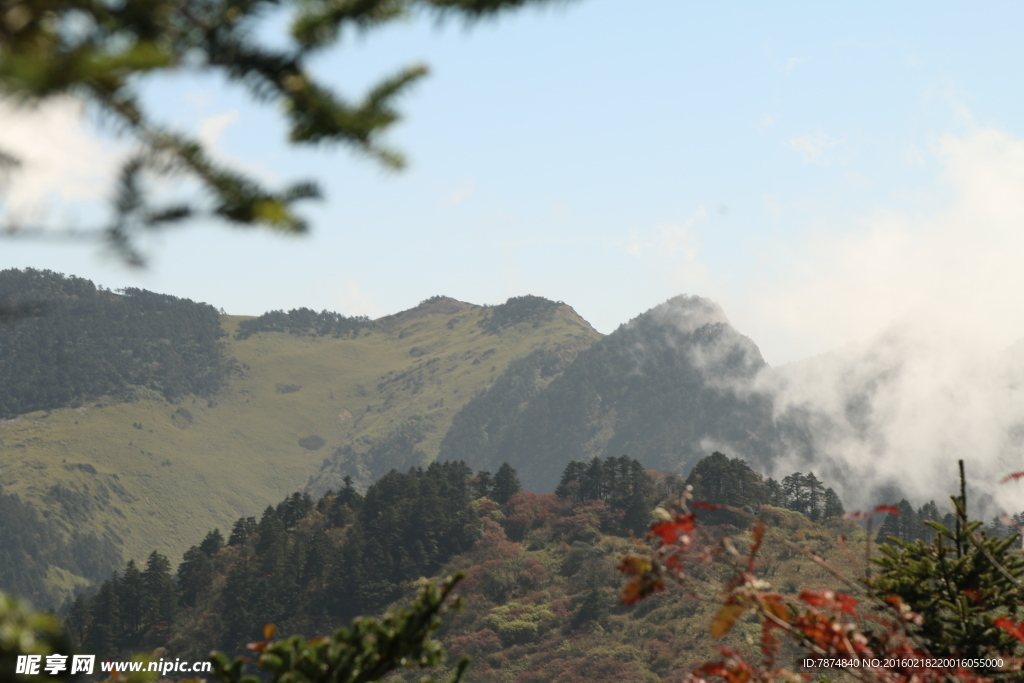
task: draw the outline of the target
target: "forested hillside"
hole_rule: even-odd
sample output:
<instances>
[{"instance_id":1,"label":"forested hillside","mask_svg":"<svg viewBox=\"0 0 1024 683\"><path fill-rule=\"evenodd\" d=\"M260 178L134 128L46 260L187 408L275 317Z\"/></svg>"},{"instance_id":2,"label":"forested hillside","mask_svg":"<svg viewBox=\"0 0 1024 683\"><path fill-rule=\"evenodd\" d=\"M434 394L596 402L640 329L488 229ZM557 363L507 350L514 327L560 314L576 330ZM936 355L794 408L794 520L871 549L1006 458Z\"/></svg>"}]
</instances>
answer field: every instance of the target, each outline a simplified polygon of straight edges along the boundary
<instances>
[{"instance_id":1,"label":"forested hillside","mask_svg":"<svg viewBox=\"0 0 1024 683\"><path fill-rule=\"evenodd\" d=\"M58 605L68 590L84 588L90 582L98 582L106 578L112 569L122 563L122 554L116 537L104 530L100 532L67 530L53 519L45 517L33 506L23 501L15 494L8 494L0 487L0 588L18 594L38 605Z\"/></svg>"},{"instance_id":2,"label":"forested hillside","mask_svg":"<svg viewBox=\"0 0 1024 683\"><path fill-rule=\"evenodd\" d=\"M229 366L220 338L224 336L217 311L208 305L137 289L114 292L98 288L89 281L52 272L28 269L0 271L0 310L21 311L0 324L0 417L9 418L22 413L72 406L110 394L120 399L157 394L170 401L187 394L206 396L215 393L224 383Z\"/></svg>"},{"instance_id":3,"label":"forested hillside","mask_svg":"<svg viewBox=\"0 0 1024 683\"><path fill-rule=\"evenodd\" d=\"M245 643L259 639L264 623L276 623L279 634L325 634L359 614L375 614L392 602L410 595L418 579L461 570L468 574L460 589L469 597L467 608L441 631L451 655L470 654L476 659L470 680L504 680L504 671L516 670L516 680L575 680L589 675L601 680L652 680L684 668L711 651L708 606L675 593L635 611L622 607L616 597L622 582L614 567L617 557L631 548L630 534L644 535L654 505L691 485L705 503L732 503L766 515L824 553L837 530L856 535L855 526L838 520L835 510L821 513L817 524L807 515L761 504L772 492L768 481L741 461L717 453L701 461L687 479L646 470L639 461L625 456L569 464L561 475L558 493L538 494L517 489L515 470L503 465L497 474L472 471L462 463L437 463L405 473L391 472L362 494L349 486L315 500L298 492L256 517L240 518L226 535L214 529L185 552L173 582L166 558L155 552L145 564L130 563L90 597L81 597L65 609L68 626L86 649L114 657L132 651L166 648L164 656L201 659L212 646L243 653ZM824 574L805 558L777 552L765 557L765 573L791 592L796 585L825 586ZM702 579L711 597L717 572Z\"/></svg>"}]
</instances>

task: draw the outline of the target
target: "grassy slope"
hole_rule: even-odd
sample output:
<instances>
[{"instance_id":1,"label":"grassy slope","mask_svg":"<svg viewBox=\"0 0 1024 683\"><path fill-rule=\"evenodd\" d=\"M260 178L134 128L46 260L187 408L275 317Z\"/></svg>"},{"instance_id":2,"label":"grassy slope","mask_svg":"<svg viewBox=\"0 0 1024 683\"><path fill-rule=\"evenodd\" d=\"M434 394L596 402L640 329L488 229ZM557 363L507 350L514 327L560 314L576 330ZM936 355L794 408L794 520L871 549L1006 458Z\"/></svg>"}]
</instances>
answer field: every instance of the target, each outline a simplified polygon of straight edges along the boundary
<instances>
[{"instance_id":1,"label":"grassy slope","mask_svg":"<svg viewBox=\"0 0 1024 683\"><path fill-rule=\"evenodd\" d=\"M177 562L184 550L214 526L226 531L238 516L253 515L305 485L327 455L344 443L362 444L381 438L410 415L423 416L433 427L420 447L433 458L451 418L476 392L490 384L512 360L544 345L587 345L600 335L566 306L541 326L521 325L497 335L485 334L477 324L487 309L471 306L451 315L415 309L387 319L385 327L352 339L298 337L282 333L263 333L243 341L229 340L229 350L243 369L213 401L190 397L175 406L159 399L29 414L0 424L0 485L83 530L108 531L122 541L126 558L142 559L154 548ZM82 495L76 509L63 509L47 492L57 483ZM315 452L301 448L298 439L315 434L327 442ZM52 571L56 583L70 588L75 578ZM231 335L242 317L225 316L224 327ZM301 390L282 393L284 385L301 385Z\"/></svg>"}]
</instances>

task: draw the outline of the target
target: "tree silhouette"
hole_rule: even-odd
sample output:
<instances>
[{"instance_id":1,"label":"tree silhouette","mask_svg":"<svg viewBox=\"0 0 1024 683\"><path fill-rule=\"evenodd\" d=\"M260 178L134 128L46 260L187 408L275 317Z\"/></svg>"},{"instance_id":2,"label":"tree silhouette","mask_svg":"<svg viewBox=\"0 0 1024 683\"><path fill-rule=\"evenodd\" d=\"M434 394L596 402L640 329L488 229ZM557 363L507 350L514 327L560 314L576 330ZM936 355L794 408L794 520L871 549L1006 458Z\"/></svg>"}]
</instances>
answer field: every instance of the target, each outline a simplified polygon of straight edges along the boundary
<instances>
[{"instance_id":1,"label":"tree silhouette","mask_svg":"<svg viewBox=\"0 0 1024 683\"><path fill-rule=\"evenodd\" d=\"M493 499L499 503L504 504L521 489L519 478L515 470L507 463L503 463L496 472L492 492Z\"/></svg>"}]
</instances>

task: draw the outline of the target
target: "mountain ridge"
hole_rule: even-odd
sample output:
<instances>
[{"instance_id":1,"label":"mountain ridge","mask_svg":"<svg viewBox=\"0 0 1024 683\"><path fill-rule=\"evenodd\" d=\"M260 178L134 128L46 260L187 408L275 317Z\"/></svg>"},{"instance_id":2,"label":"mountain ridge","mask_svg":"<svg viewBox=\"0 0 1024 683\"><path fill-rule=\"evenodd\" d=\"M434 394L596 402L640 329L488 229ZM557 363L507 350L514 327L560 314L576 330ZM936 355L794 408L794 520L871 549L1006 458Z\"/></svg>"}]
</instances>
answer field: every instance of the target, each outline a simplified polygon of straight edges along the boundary
<instances>
[{"instance_id":1,"label":"mountain ridge","mask_svg":"<svg viewBox=\"0 0 1024 683\"><path fill-rule=\"evenodd\" d=\"M535 356L533 366L518 364L510 367L511 374L475 400L514 409L515 416L484 411L471 402L465 418L456 417L438 457L465 460L473 467L494 467L505 460L517 468L525 486L538 491L551 490L566 462L627 453L658 469L681 471L702 455L725 448L758 463L771 458L775 442L770 397L757 392L753 380L766 365L753 341L732 329L719 305L700 297L679 296L638 316L580 353L558 378L541 388L529 384L539 373L544 360ZM497 397L496 391L504 391L511 396ZM764 443L750 444L751 435ZM474 457L473 448L487 455Z\"/></svg>"},{"instance_id":2,"label":"mountain ridge","mask_svg":"<svg viewBox=\"0 0 1024 683\"><path fill-rule=\"evenodd\" d=\"M114 567L126 558L140 561L153 549L177 558L194 536L260 511L269 502L300 489L316 478L328 487L339 484L322 469L325 456L348 444L359 457L379 448L411 421L423 427L408 449L418 457L411 465L432 460L452 415L516 359L542 348L589 344L600 336L558 305L550 315L518 322L493 333L482 325L499 308L466 305L453 314L437 309L426 315L393 317L388 327L372 326L339 336L281 331L253 333L248 339L235 338L240 324L256 317L220 316L225 355L234 359L234 368L222 389L210 396L182 395L173 404L160 395L139 391L117 396L85 397L76 409L69 406L23 414L0 423L0 485L5 496L14 496L56 525L65 538L73 532L111 538L123 556L110 558ZM43 555L22 557L6 576L53 573L48 588L29 596L38 604L51 607L87 581L71 568L48 564Z\"/></svg>"}]
</instances>

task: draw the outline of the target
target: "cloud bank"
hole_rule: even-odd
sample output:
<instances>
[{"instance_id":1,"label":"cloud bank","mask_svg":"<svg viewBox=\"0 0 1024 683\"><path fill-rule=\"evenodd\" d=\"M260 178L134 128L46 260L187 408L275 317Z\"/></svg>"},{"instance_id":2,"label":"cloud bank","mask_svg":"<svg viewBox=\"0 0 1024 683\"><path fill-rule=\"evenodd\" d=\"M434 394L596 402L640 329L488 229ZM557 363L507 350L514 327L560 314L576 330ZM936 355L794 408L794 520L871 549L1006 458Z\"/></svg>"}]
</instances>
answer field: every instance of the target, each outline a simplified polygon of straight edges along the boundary
<instances>
[{"instance_id":1,"label":"cloud bank","mask_svg":"<svg viewBox=\"0 0 1024 683\"><path fill-rule=\"evenodd\" d=\"M1024 470L1024 343L1024 302L1024 141L993 128L976 128L963 135L945 135L932 140L930 155L942 168L942 206L932 210L884 211L862 221L857 230L821 230L787 255L779 275L750 282L725 298L727 310L740 328L760 342L762 329L804 348L839 349L764 372L760 388L775 395L776 417L788 440L786 454L775 466L775 474L811 469L830 478L848 503L864 506L904 493L919 503L931 498L943 503L955 484L957 458L965 459L974 500L984 512L1024 510L1024 485L997 483L1009 472Z\"/></svg>"}]
</instances>

